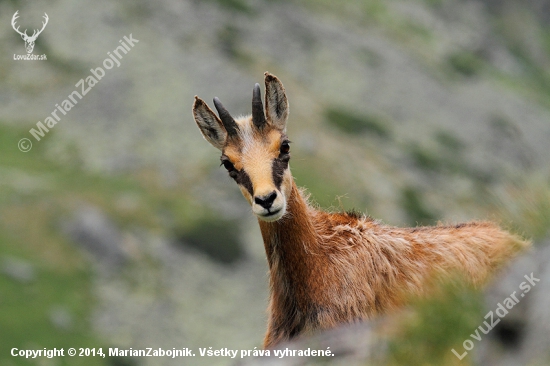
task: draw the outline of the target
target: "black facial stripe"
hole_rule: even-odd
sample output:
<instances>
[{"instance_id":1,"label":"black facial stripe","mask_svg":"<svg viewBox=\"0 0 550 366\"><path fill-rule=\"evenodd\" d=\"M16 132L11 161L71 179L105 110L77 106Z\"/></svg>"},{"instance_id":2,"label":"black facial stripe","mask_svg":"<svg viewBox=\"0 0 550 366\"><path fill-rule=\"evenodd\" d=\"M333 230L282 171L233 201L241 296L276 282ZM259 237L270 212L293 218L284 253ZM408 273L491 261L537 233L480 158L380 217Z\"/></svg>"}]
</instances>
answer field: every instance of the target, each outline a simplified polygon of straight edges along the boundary
<instances>
[{"instance_id":1,"label":"black facial stripe","mask_svg":"<svg viewBox=\"0 0 550 366\"><path fill-rule=\"evenodd\" d=\"M283 176L285 171L288 167L289 155L285 155L280 157L273 160L272 167L272 171L273 181L275 185L279 191L283 180Z\"/></svg>"},{"instance_id":2,"label":"black facial stripe","mask_svg":"<svg viewBox=\"0 0 550 366\"><path fill-rule=\"evenodd\" d=\"M239 170L241 171L236 172L236 176L234 178L237 183L238 184L242 186L249 192L251 196L254 196L252 183L249 176L248 175L244 170Z\"/></svg>"}]
</instances>

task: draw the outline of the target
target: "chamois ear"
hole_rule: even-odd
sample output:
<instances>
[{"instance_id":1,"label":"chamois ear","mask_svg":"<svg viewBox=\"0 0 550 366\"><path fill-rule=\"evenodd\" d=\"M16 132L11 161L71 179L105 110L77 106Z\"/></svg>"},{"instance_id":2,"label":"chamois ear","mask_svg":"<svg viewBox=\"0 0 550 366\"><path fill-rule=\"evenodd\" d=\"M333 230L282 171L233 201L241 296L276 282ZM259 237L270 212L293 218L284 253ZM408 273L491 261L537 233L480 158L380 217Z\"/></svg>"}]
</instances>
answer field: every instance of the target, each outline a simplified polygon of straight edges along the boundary
<instances>
[{"instance_id":1,"label":"chamois ear","mask_svg":"<svg viewBox=\"0 0 550 366\"><path fill-rule=\"evenodd\" d=\"M194 119L204 138L217 149L222 150L227 137L227 133L221 121L202 99L195 96L195 100L193 106L193 113Z\"/></svg>"},{"instance_id":2,"label":"chamois ear","mask_svg":"<svg viewBox=\"0 0 550 366\"><path fill-rule=\"evenodd\" d=\"M265 105L267 121L279 129L283 131L285 130L289 112L289 106L284 87L278 78L268 72L265 72Z\"/></svg>"}]
</instances>

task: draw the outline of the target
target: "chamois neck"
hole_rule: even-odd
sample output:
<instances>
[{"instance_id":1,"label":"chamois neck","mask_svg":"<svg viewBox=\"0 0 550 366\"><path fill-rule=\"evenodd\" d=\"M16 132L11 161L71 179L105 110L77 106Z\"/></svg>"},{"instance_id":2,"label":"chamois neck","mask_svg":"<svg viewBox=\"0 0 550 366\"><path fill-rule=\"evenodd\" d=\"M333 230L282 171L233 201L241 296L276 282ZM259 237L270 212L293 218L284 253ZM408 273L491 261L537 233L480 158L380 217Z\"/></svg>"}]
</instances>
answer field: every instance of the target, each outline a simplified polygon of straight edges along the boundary
<instances>
[{"instance_id":1,"label":"chamois neck","mask_svg":"<svg viewBox=\"0 0 550 366\"><path fill-rule=\"evenodd\" d=\"M293 180L291 192L287 205L287 212L281 219L274 222L267 222L259 220L260 229L262 234L268 260L271 265L272 256L275 250L281 250L284 248L292 249L295 254L306 253L316 244L316 236L312 218L313 209L307 203L307 202Z\"/></svg>"}]
</instances>

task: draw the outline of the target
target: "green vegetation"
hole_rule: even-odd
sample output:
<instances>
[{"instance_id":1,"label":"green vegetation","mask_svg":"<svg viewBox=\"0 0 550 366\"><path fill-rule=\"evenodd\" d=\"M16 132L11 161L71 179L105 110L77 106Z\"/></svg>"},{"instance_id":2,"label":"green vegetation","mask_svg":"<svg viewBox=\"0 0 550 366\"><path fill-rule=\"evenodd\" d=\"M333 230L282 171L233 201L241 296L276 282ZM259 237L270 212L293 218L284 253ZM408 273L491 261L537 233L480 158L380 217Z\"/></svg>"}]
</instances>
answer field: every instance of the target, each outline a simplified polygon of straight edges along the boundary
<instances>
[{"instance_id":1,"label":"green vegetation","mask_svg":"<svg viewBox=\"0 0 550 366\"><path fill-rule=\"evenodd\" d=\"M49 140L37 141L30 152L24 153L18 150L17 141L28 135L28 131L0 124L0 295L0 364L29 365L36 363L20 358L11 358L10 353L11 348L39 348L101 347L102 343L93 335L90 322L90 315L94 302L91 292L91 275L89 264L82 258L80 250L68 242L59 232L61 222L70 216L76 207L85 202L98 206L116 220L120 226L139 225L155 230L163 229L164 225L158 216L158 211L167 210L176 218L173 226L179 226L192 215L192 206L187 194L178 189L170 190L158 187L154 173L145 170L131 177L101 176L82 171L78 164L59 164L44 157L44 149ZM121 359L81 357L59 359L62 365L97 365L120 364ZM6 267L13 261L31 269L29 278L18 279L16 275L10 275ZM138 204L132 210L112 204L129 193L140 197ZM52 131L47 138L51 140L56 131ZM79 156L73 155L77 162Z\"/></svg>"},{"instance_id":2,"label":"green vegetation","mask_svg":"<svg viewBox=\"0 0 550 366\"><path fill-rule=\"evenodd\" d=\"M180 243L206 254L209 258L223 264L232 264L243 258L245 254L239 236L240 230L237 222L232 220L225 220L212 215L200 219L189 229L180 234L178 237Z\"/></svg>"},{"instance_id":3,"label":"green vegetation","mask_svg":"<svg viewBox=\"0 0 550 366\"><path fill-rule=\"evenodd\" d=\"M439 171L444 163L440 156L428 150L417 145L412 145L409 150L410 150L410 156L414 162L416 166L424 170L429 171Z\"/></svg>"},{"instance_id":4,"label":"green vegetation","mask_svg":"<svg viewBox=\"0 0 550 366\"><path fill-rule=\"evenodd\" d=\"M518 67L518 72L512 73L498 73L496 76L502 80L507 86L525 93L528 97L533 99L545 106L550 108L550 73L543 60L541 63L541 58L546 59L550 53L550 29L545 25L538 22L536 18L532 14L526 17L527 12L509 11L494 19L493 26L494 31L504 40L509 52L513 55ZM536 44L541 47L532 47ZM531 41L525 41L528 37Z\"/></svg>"},{"instance_id":5,"label":"green vegetation","mask_svg":"<svg viewBox=\"0 0 550 366\"><path fill-rule=\"evenodd\" d=\"M464 148L464 143L460 141L460 140L450 133L445 131L440 131L435 135L435 139L443 149L445 149L450 153L454 154L458 154L462 152ZM455 155L454 156L455 158L459 158Z\"/></svg>"},{"instance_id":6,"label":"green vegetation","mask_svg":"<svg viewBox=\"0 0 550 366\"><path fill-rule=\"evenodd\" d=\"M0 263L17 258L31 267L34 274L26 281L18 280L5 274L0 276L0 314L0 364L32 365L36 363L20 358L10 357L11 348L26 349L30 347L34 349L46 348L97 347L102 344L92 335L88 317L93 302L90 290L90 276L75 250L67 247L54 249L60 254L55 261L79 262L63 267L50 263L31 249L21 238L2 235L0 241L1 256ZM76 357L73 361L63 357L62 365L106 365L108 360ZM61 313L62 320L56 324L55 317L56 311Z\"/></svg>"},{"instance_id":7,"label":"green vegetation","mask_svg":"<svg viewBox=\"0 0 550 366\"><path fill-rule=\"evenodd\" d=\"M227 24L225 27L221 28L217 34L220 48L226 56L235 61L243 65L250 65L252 61L252 57L249 55L242 49L240 41L241 36L240 32L238 28L231 24Z\"/></svg>"},{"instance_id":8,"label":"green vegetation","mask_svg":"<svg viewBox=\"0 0 550 366\"><path fill-rule=\"evenodd\" d=\"M405 19L397 30L399 34L400 38L404 39L419 40L423 41L425 43L429 43L433 38L433 34L429 28L420 23L411 21Z\"/></svg>"},{"instance_id":9,"label":"green vegetation","mask_svg":"<svg viewBox=\"0 0 550 366\"><path fill-rule=\"evenodd\" d=\"M450 350L455 349L459 354L463 353L462 344L466 339L470 339L470 334L483 322L483 303L481 294L473 289L448 283L441 286L437 295L426 300L416 301L413 306L414 312L409 318L405 319L401 333L391 340L389 349L390 355L390 361L387 365L451 365L468 364L469 356L460 363L458 359Z\"/></svg>"},{"instance_id":10,"label":"green vegetation","mask_svg":"<svg viewBox=\"0 0 550 366\"><path fill-rule=\"evenodd\" d=\"M402 200L402 206L409 219L409 223L414 226L419 225L433 225L436 220L436 215L427 207L423 201L420 193L415 189L411 187L408 187L404 189L403 188L401 202Z\"/></svg>"},{"instance_id":11,"label":"green vegetation","mask_svg":"<svg viewBox=\"0 0 550 366\"><path fill-rule=\"evenodd\" d=\"M378 53L366 47L362 48L357 51L357 56L359 59L370 67L375 68L379 67L383 64L383 60L382 56Z\"/></svg>"},{"instance_id":12,"label":"green vegetation","mask_svg":"<svg viewBox=\"0 0 550 366\"><path fill-rule=\"evenodd\" d=\"M464 158L462 154L465 146L460 140L447 131L439 131L433 136L433 140L438 144L431 147L422 146L417 143L410 144L404 147L408 152L409 158L412 160L416 167L427 173L431 174L435 173L442 176L448 174L454 174L468 177L478 182L485 182L487 178L488 173L475 171Z\"/></svg>"},{"instance_id":13,"label":"green vegetation","mask_svg":"<svg viewBox=\"0 0 550 366\"><path fill-rule=\"evenodd\" d=\"M60 182L69 177L62 170L57 177L48 176L51 166L42 159L40 146L35 146L35 152L23 153L18 150L17 143L24 131L0 125L0 171L10 170L19 174L0 174L0 254L0 330L0 364L35 365L34 361L10 357L11 348L26 349L84 347L97 347L102 344L92 335L89 315L93 303L88 266L80 256L78 251L57 235L55 228L59 205L41 196L51 182ZM107 365L110 359L79 358L73 359L60 359L61 365ZM20 279L6 268L11 261L25 267L28 273ZM19 180L9 184L10 177Z\"/></svg>"},{"instance_id":14,"label":"green vegetation","mask_svg":"<svg viewBox=\"0 0 550 366\"><path fill-rule=\"evenodd\" d=\"M491 192L487 195L488 204L492 209L496 215L513 228L513 231L518 233L527 238L531 238L535 243L547 239L550 232L550 184L546 181L536 178L529 178L524 181L514 184L510 184L505 191L499 193Z\"/></svg>"},{"instance_id":15,"label":"green vegetation","mask_svg":"<svg viewBox=\"0 0 550 366\"><path fill-rule=\"evenodd\" d=\"M534 200L523 201L520 217L516 217L515 223L520 226L517 231L526 233L536 240L542 240L548 237L550 233L550 190L547 188L533 192Z\"/></svg>"},{"instance_id":16,"label":"green vegetation","mask_svg":"<svg viewBox=\"0 0 550 366\"><path fill-rule=\"evenodd\" d=\"M490 126L501 136L505 137L509 139L513 139L521 137L521 132L514 122L510 120L506 117L501 115L493 115L490 120Z\"/></svg>"},{"instance_id":17,"label":"green vegetation","mask_svg":"<svg viewBox=\"0 0 550 366\"><path fill-rule=\"evenodd\" d=\"M478 56L471 52L465 51L460 51L454 53L449 56L447 60L452 69L456 72L464 76L469 77L476 76L474 75L478 74L483 66L483 62Z\"/></svg>"},{"instance_id":18,"label":"green vegetation","mask_svg":"<svg viewBox=\"0 0 550 366\"><path fill-rule=\"evenodd\" d=\"M254 13L252 8L246 1L240 0L209 0L217 3L224 8L238 13L250 14Z\"/></svg>"},{"instance_id":19,"label":"green vegetation","mask_svg":"<svg viewBox=\"0 0 550 366\"><path fill-rule=\"evenodd\" d=\"M364 196L355 196L353 201L345 194L351 189L349 181L340 181L336 178L331 170L326 168L322 163L316 164L312 164L312 160L299 159L293 158L290 163L292 173L298 187L306 188L306 192L310 194L312 203L316 204L325 209L334 209L340 211L352 210L358 207L368 207L369 198L364 191Z\"/></svg>"},{"instance_id":20,"label":"green vegetation","mask_svg":"<svg viewBox=\"0 0 550 366\"><path fill-rule=\"evenodd\" d=\"M385 2L381 0L354 0L343 3L326 0L309 0L305 2L300 2L300 4L304 4L308 7L318 12L325 13L329 13L340 17L344 19L352 19L358 22L362 23L374 21L380 21L387 20L387 11Z\"/></svg>"},{"instance_id":21,"label":"green vegetation","mask_svg":"<svg viewBox=\"0 0 550 366\"><path fill-rule=\"evenodd\" d=\"M327 123L335 127L348 134L370 134L382 138L390 138L390 132L385 122L381 119L375 116L361 115L351 113L346 110L340 108L330 107L325 112L325 118Z\"/></svg>"},{"instance_id":22,"label":"green vegetation","mask_svg":"<svg viewBox=\"0 0 550 366\"><path fill-rule=\"evenodd\" d=\"M424 0L429 6L438 7L439 7L444 4L445 0Z\"/></svg>"}]
</instances>

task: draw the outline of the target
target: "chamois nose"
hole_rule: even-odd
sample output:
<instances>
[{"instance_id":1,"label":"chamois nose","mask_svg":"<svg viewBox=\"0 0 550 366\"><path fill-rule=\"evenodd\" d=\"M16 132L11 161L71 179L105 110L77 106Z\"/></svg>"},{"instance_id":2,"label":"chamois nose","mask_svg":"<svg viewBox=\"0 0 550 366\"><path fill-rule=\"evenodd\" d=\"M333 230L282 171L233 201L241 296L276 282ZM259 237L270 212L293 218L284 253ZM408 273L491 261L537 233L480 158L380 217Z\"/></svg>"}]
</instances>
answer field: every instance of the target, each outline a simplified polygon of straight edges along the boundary
<instances>
[{"instance_id":1,"label":"chamois nose","mask_svg":"<svg viewBox=\"0 0 550 366\"><path fill-rule=\"evenodd\" d=\"M276 191L273 191L267 195L261 197L257 196L254 199L255 203L261 206L265 209L269 209L272 205L277 196L277 195Z\"/></svg>"}]
</instances>

